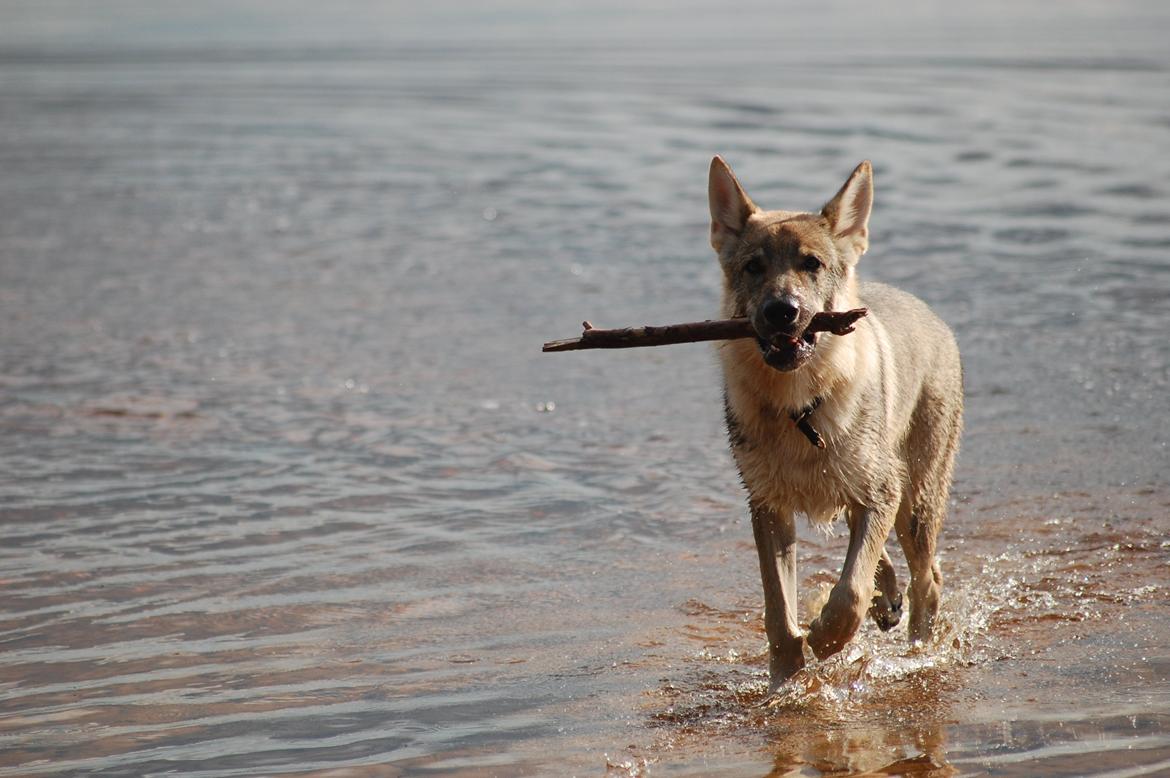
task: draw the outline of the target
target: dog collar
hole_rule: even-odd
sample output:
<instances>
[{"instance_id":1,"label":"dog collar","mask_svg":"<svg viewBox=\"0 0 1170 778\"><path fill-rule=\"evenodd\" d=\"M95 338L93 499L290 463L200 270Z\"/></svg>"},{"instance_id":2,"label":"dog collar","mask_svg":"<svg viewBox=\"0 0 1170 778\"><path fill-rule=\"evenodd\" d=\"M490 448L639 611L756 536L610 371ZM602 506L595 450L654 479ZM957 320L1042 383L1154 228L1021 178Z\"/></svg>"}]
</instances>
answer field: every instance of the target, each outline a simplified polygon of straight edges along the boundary
<instances>
[{"instance_id":1,"label":"dog collar","mask_svg":"<svg viewBox=\"0 0 1170 778\"><path fill-rule=\"evenodd\" d=\"M818 408L823 398L817 397L806 407L798 411L793 411L789 414L796 427L802 432L813 446L820 449L825 449L825 444L824 439L812 425L809 419L814 411Z\"/></svg>"}]
</instances>

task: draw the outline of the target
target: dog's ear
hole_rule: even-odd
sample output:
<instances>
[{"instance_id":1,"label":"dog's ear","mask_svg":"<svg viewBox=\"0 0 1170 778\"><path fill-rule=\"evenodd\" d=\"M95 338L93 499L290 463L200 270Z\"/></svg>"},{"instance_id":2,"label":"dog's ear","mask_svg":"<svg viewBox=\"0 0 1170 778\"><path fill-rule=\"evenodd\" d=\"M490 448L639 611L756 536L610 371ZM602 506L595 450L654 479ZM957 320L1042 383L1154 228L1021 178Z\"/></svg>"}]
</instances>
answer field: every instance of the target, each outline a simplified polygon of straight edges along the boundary
<instances>
[{"instance_id":1,"label":"dog's ear","mask_svg":"<svg viewBox=\"0 0 1170 778\"><path fill-rule=\"evenodd\" d=\"M872 168L870 162L867 160L860 163L836 195L822 208L822 215L828 220L834 237L838 239L848 239L859 256L865 252L868 247L868 221L872 207L873 195Z\"/></svg>"},{"instance_id":2,"label":"dog's ear","mask_svg":"<svg viewBox=\"0 0 1170 778\"><path fill-rule=\"evenodd\" d=\"M745 192L730 168L721 157L715 156L711 163L709 175L709 204L712 221L711 226L710 241L717 254L726 245L727 241L739 236L751 214L755 213L758 209Z\"/></svg>"}]
</instances>

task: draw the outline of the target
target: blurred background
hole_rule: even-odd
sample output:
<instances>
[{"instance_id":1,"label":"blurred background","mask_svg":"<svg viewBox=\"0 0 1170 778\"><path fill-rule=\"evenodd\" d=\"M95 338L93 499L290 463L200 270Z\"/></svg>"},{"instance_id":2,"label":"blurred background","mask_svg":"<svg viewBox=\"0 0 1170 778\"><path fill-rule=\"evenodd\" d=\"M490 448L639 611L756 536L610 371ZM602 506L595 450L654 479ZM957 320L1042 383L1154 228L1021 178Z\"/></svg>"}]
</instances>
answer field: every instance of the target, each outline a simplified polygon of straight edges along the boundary
<instances>
[{"instance_id":1,"label":"blurred background","mask_svg":"<svg viewBox=\"0 0 1170 778\"><path fill-rule=\"evenodd\" d=\"M1167 487L1170 283L1170 7L1155 0L880 4L464 2L8 2L0 15L0 775L801 774L1145 774L1170 769L1170 494ZM761 206L816 210L862 158L874 161L876 201L862 273L922 296L956 330L966 367L968 420L943 552L946 630L924 651L867 626L852 649L812 669L769 708L756 562L742 494L724 442L719 377L711 346L541 355L542 341L576 335L583 318L603 327L692 320L716 314L720 275L707 241L706 172L712 154L722 154ZM801 580L808 591L834 578L846 545L838 536L802 532Z\"/></svg>"}]
</instances>

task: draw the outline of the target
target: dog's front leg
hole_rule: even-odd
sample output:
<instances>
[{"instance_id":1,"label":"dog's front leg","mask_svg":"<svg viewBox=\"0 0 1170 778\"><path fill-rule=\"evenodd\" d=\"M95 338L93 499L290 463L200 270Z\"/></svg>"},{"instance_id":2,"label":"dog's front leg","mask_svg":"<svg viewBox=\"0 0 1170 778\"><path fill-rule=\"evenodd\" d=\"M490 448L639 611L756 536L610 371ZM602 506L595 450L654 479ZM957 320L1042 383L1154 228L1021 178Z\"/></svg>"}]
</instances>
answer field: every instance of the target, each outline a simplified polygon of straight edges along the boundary
<instances>
[{"instance_id":1,"label":"dog's front leg","mask_svg":"<svg viewBox=\"0 0 1170 778\"><path fill-rule=\"evenodd\" d=\"M851 507L848 513L850 541L841 576L817 618L810 624L808 643L817 657L822 659L839 651L853 636L859 628L871 599L877 567L884 554L884 544L894 524L897 502L894 498L891 506L887 504L874 508L859 505Z\"/></svg>"},{"instance_id":2,"label":"dog's front leg","mask_svg":"<svg viewBox=\"0 0 1170 778\"><path fill-rule=\"evenodd\" d=\"M789 513L781 514L753 502L751 508L752 524L759 560L765 600L765 625L769 643L770 690L774 691L784 682L804 666L803 639L797 623L796 594L797 575L795 553L796 534L794 517Z\"/></svg>"}]
</instances>

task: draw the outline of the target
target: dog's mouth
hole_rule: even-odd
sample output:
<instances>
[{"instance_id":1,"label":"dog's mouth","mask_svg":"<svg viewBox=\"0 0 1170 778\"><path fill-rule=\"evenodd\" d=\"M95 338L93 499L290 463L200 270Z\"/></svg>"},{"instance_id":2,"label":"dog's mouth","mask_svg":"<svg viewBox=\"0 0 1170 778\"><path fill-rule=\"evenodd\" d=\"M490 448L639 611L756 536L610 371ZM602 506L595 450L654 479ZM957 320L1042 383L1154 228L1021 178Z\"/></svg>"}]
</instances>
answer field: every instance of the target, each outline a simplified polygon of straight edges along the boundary
<instances>
[{"instance_id":1,"label":"dog's mouth","mask_svg":"<svg viewBox=\"0 0 1170 778\"><path fill-rule=\"evenodd\" d=\"M803 365L812 357L815 350L818 334L811 332L806 332L802 335L777 334L767 338L757 335L757 342L764 360L771 367L783 372L793 371Z\"/></svg>"}]
</instances>

